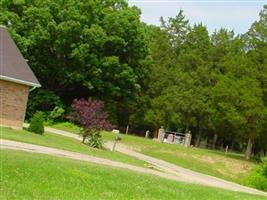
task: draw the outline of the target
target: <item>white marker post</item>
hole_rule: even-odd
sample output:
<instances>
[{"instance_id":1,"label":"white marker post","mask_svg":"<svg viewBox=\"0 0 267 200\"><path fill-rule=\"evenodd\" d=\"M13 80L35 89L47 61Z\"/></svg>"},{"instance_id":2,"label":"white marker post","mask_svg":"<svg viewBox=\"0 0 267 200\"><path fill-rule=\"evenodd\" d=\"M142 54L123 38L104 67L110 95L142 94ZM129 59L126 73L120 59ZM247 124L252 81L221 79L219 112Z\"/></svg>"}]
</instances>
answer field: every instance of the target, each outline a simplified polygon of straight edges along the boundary
<instances>
[{"instance_id":1,"label":"white marker post","mask_svg":"<svg viewBox=\"0 0 267 200\"><path fill-rule=\"evenodd\" d=\"M115 139L114 145L113 146L112 151L115 151L116 144L119 139L119 137L120 131L116 129L115 128L112 132L116 134Z\"/></svg>"},{"instance_id":2,"label":"white marker post","mask_svg":"<svg viewBox=\"0 0 267 200\"><path fill-rule=\"evenodd\" d=\"M126 136L128 133L129 129L129 125L127 125L126 130Z\"/></svg>"}]
</instances>

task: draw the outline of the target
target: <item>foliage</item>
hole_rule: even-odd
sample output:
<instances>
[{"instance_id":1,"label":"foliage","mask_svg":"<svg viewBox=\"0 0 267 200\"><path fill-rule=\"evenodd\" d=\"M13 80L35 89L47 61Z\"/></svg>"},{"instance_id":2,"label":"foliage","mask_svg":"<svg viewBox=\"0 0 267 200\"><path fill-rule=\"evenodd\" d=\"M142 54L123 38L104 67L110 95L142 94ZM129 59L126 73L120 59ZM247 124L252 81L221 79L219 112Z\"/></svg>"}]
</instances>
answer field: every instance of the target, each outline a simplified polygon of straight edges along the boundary
<instances>
[{"instance_id":1,"label":"foliage","mask_svg":"<svg viewBox=\"0 0 267 200\"><path fill-rule=\"evenodd\" d=\"M48 120L50 123L54 123L58 121L62 121L63 119L63 118L65 111L62 107L56 106L50 113L48 116Z\"/></svg>"},{"instance_id":2,"label":"foliage","mask_svg":"<svg viewBox=\"0 0 267 200\"><path fill-rule=\"evenodd\" d=\"M103 143L100 133L91 133L91 135L88 142L89 146L93 147L94 148L102 148L102 143Z\"/></svg>"},{"instance_id":3,"label":"foliage","mask_svg":"<svg viewBox=\"0 0 267 200\"><path fill-rule=\"evenodd\" d=\"M40 89L35 89L35 90L30 92L27 108L26 117L26 119L30 119L36 111L36 110L44 112L45 116L44 117L48 116L50 111L51 113L55 107L63 107L63 104L59 97L52 91L43 89L42 88Z\"/></svg>"},{"instance_id":4,"label":"foliage","mask_svg":"<svg viewBox=\"0 0 267 200\"><path fill-rule=\"evenodd\" d=\"M14 1L0 0L0 24L6 25L24 56L29 60L29 64L45 90L52 92L63 101L65 105L70 105L74 98L86 98L89 96L97 97L107 102L113 102L113 106L118 110L119 105L117 102L121 103L133 101L136 94L140 89L147 58L149 53L148 46L148 38L146 35L146 27L140 20L141 11L136 7L131 7L123 0L110 0L106 1L96 0L81 1L79 0L66 0L62 1L40 0ZM31 117L36 110L51 111L55 106L59 106L53 98L37 99L37 94L32 94L30 100L29 109L27 117ZM125 117L119 117L120 120Z\"/></svg>"},{"instance_id":5,"label":"foliage","mask_svg":"<svg viewBox=\"0 0 267 200\"><path fill-rule=\"evenodd\" d=\"M36 112L32 118L29 126L28 131L38 134L43 134L44 132L44 114L41 112Z\"/></svg>"},{"instance_id":6,"label":"foliage","mask_svg":"<svg viewBox=\"0 0 267 200\"><path fill-rule=\"evenodd\" d=\"M174 130L192 131L193 137L193 144L198 146L204 138L208 145L212 142L212 148L223 148L228 146L232 149L244 152L247 159L260 152L267 152L266 136L267 116L267 5L265 5L259 15L259 19L253 23L247 33L238 35L226 29L219 29L210 34L204 24L191 25L181 9L176 16L165 19L161 18L161 27L146 25L140 21L141 12L137 7L128 5L126 0L92 1L67 0L63 1L39 0L16 1L0 0L0 24L6 25L8 30L42 84L43 88L31 92L26 116L27 120L38 110L46 112L46 116L56 107L61 107L67 110L74 99L91 97L105 102L105 111L109 114L111 122L123 129L128 125L143 132L148 129L156 130L161 126Z\"/></svg>"},{"instance_id":7,"label":"foliage","mask_svg":"<svg viewBox=\"0 0 267 200\"><path fill-rule=\"evenodd\" d=\"M178 51L181 46L183 43L186 36L188 32L190 27L189 24L189 20L186 19L184 15L182 10L180 10L178 14L174 17L176 18L170 18L166 21L161 17L160 22L161 20L161 26L164 31L165 32L166 32L168 37L171 42L172 46L175 48L176 52L176 53L180 53Z\"/></svg>"},{"instance_id":8,"label":"foliage","mask_svg":"<svg viewBox=\"0 0 267 200\"><path fill-rule=\"evenodd\" d=\"M71 121L82 127L80 134L82 135L83 139L83 144L87 138L89 137L89 144L93 146L94 147L101 147L100 142L101 144L101 139L100 131L105 130L111 130L112 126L108 120L108 116L106 112L103 111L104 105L104 103L100 101L89 99L88 100L82 99L75 99L72 105L73 111L68 117Z\"/></svg>"},{"instance_id":9,"label":"foliage","mask_svg":"<svg viewBox=\"0 0 267 200\"><path fill-rule=\"evenodd\" d=\"M267 159L264 159L262 163L252 172L249 175L247 179L248 184L251 186L256 188L260 190L267 191Z\"/></svg>"},{"instance_id":10,"label":"foliage","mask_svg":"<svg viewBox=\"0 0 267 200\"><path fill-rule=\"evenodd\" d=\"M151 41L150 47L153 63L151 73L147 74L148 80L146 85L143 89L144 93L139 98L139 108L135 116L142 117L143 121L157 129L161 126L173 130L182 129L186 131L191 130L193 134L193 144L198 146L203 137L212 142L214 149L218 144L222 147L227 145L240 151L246 151L245 158L250 159L251 154L266 150L266 113L267 103L266 86L267 80L266 41L266 5L260 13L260 20L254 23L248 33L236 36L233 31L222 29L217 30L210 36L205 26L201 24L190 26L181 10L177 16L166 21L162 19L161 29L150 28ZM140 119L136 122L140 123Z\"/></svg>"}]
</instances>

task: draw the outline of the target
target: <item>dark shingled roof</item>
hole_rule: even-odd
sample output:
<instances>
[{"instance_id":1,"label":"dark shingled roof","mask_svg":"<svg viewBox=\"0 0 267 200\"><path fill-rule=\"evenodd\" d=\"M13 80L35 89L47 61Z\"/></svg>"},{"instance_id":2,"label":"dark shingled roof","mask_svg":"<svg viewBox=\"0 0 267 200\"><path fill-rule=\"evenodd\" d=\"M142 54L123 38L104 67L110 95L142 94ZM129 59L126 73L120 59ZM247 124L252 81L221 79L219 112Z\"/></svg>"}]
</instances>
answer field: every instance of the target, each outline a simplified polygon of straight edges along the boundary
<instances>
[{"instance_id":1,"label":"dark shingled roof","mask_svg":"<svg viewBox=\"0 0 267 200\"><path fill-rule=\"evenodd\" d=\"M40 84L32 71L23 57L20 51L11 37L4 26L0 26L0 80L5 80L14 82L18 83L35 87L40 87Z\"/></svg>"}]
</instances>

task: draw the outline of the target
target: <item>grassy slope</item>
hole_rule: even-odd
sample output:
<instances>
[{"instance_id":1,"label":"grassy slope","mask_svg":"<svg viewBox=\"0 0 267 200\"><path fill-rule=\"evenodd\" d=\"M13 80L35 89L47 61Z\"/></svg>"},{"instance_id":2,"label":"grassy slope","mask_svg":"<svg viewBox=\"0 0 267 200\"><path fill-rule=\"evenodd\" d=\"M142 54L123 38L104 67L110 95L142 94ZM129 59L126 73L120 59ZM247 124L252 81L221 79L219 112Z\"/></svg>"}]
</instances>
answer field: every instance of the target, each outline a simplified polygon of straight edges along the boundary
<instances>
[{"instance_id":1,"label":"grassy slope","mask_svg":"<svg viewBox=\"0 0 267 200\"><path fill-rule=\"evenodd\" d=\"M205 149L195 148L184 148L183 146L161 143L148 139L127 135L122 135L122 139L121 143L130 146L130 147L147 155L167 161L172 163L195 171L214 176L239 183L244 184L244 179L248 171L249 171L257 165L252 162L245 160L242 155L232 153L228 153L226 156L223 152L209 150ZM102 134L105 140L110 140L114 138L114 134L106 132Z\"/></svg>"},{"instance_id":2,"label":"grassy slope","mask_svg":"<svg viewBox=\"0 0 267 200\"><path fill-rule=\"evenodd\" d=\"M8 139L22 142L35 144L44 146L57 148L86 154L118 161L135 165L140 166L144 166L145 162L139 160L125 155L117 152L113 152L108 150L103 150L91 148L88 146L74 139L54 134L48 133L43 134L45 135L40 135L36 134L23 130L23 131L0 127L0 138Z\"/></svg>"},{"instance_id":3,"label":"grassy slope","mask_svg":"<svg viewBox=\"0 0 267 200\"><path fill-rule=\"evenodd\" d=\"M63 122L59 123L53 124L48 124L46 125L52 128L59 129L65 131L71 132L77 134L79 133L80 129L79 127L69 122Z\"/></svg>"},{"instance_id":4,"label":"grassy slope","mask_svg":"<svg viewBox=\"0 0 267 200\"><path fill-rule=\"evenodd\" d=\"M58 200L62 199L66 200L71 199L92 199L127 200L131 199L135 200L144 199L142 200L165 199L208 200L222 200L226 199L237 200L263 200L265 197L254 196L246 194L233 192L217 189L202 186L180 183L163 179L156 177L135 173L125 170L121 170L87 163L63 158L59 158L40 154L34 154L16 151L6 150L1 150L0 158L2 162L1 169L1 180L0 185L1 199L49 199Z\"/></svg>"},{"instance_id":5,"label":"grassy slope","mask_svg":"<svg viewBox=\"0 0 267 200\"><path fill-rule=\"evenodd\" d=\"M248 172L257 165L252 162L244 160L243 155L232 153L228 153L226 156L223 152L197 148L184 148L178 145L164 144L154 141L138 137L127 135L121 135L122 139L121 143L125 144L132 147L132 148L145 154L151 156L158 158L189 169L206 174L214 176L239 183L241 184L245 184L245 180ZM55 124L54 127L67 131L77 133L79 129L78 127L68 122ZM104 132L103 135L104 140L114 140L115 135L108 132Z\"/></svg>"}]
</instances>

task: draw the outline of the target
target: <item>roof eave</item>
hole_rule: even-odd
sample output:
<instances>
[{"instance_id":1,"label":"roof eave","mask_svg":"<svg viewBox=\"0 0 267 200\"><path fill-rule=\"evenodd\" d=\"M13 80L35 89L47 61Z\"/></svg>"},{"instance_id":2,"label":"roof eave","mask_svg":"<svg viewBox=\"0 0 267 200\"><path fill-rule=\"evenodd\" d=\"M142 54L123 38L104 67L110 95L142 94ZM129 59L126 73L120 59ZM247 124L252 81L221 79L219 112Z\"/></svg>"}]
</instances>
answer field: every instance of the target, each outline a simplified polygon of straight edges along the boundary
<instances>
[{"instance_id":1,"label":"roof eave","mask_svg":"<svg viewBox=\"0 0 267 200\"><path fill-rule=\"evenodd\" d=\"M41 86L40 84L26 81L14 78L5 76L4 75L0 75L0 80L3 80L12 82L25 85L33 87L41 87Z\"/></svg>"}]
</instances>

